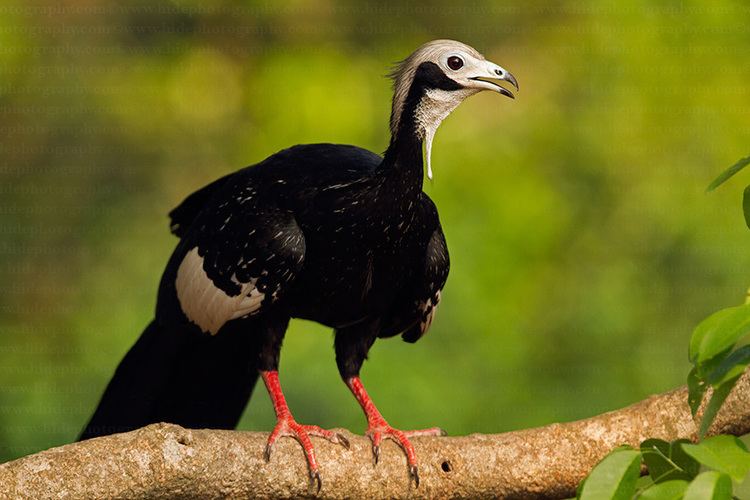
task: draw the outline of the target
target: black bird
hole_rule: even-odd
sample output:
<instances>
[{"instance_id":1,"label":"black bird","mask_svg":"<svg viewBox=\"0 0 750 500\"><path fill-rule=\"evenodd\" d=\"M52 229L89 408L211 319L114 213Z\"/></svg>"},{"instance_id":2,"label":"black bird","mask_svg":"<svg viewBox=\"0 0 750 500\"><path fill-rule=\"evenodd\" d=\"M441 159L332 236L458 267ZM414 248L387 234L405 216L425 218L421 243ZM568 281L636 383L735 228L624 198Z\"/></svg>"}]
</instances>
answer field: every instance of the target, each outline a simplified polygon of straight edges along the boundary
<instances>
[{"instance_id":1,"label":"black bird","mask_svg":"<svg viewBox=\"0 0 750 500\"><path fill-rule=\"evenodd\" d=\"M393 439L405 451L411 476L418 486L417 459L409 437L442 434L440 428L406 432L392 428L378 411L359 380L360 369L374 340L399 335L407 342L415 342L427 331L434 317L449 270L448 252L434 203L423 191L423 145L430 178L430 146L439 123L466 98L483 90L492 90L513 98L512 93L495 82L501 79L519 88L513 75L461 42L437 39L422 46L396 67L390 128L391 141L383 156L354 146L326 144L298 145L272 155L260 163L221 178L187 197L171 214L171 231L180 238L161 280L154 319L122 361L80 439L130 430L155 422L170 422L193 428L235 428L260 373L272 400L278 420L264 452L269 459L274 442L281 436L294 436L305 450L311 480L321 484L311 436L319 436L348 447L343 435L295 421L282 394L277 371L282 340L291 318L311 319L334 329L336 362L341 376L365 412L376 461L382 439Z\"/></svg>"}]
</instances>

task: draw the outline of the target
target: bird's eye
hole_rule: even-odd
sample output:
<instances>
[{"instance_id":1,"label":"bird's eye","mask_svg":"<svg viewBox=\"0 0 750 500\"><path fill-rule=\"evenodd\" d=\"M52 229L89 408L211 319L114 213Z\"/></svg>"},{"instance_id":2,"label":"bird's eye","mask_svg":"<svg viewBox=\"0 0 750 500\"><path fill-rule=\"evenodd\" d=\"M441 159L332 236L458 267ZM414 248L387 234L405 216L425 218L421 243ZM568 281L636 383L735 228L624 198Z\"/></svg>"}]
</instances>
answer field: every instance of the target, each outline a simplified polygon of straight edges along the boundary
<instances>
[{"instance_id":1,"label":"bird's eye","mask_svg":"<svg viewBox=\"0 0 750 500\"><path fill-rule=\"evenodd\" d=\"M452 56L448 58L447 63L450 69L451 69L455 71L461 68L464 64L464 62L460 57L456 56Z\"/></svg>"}]
</instances>

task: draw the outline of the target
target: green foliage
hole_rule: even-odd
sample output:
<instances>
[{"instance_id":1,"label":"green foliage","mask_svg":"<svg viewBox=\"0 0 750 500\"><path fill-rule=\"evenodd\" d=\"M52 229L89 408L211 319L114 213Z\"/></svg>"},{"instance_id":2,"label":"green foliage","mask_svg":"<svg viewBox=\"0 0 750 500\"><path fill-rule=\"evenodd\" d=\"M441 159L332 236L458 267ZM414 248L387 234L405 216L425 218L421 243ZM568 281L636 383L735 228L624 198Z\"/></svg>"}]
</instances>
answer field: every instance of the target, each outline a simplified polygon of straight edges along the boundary
<instances>
[{"instance_id":1,"label":"green foliage","mask_svg":"<svg viewBox=\"0 0 750 500\"><path fill-rule=\"evenodd\" d=\"M580 485L577 498L585 500L629 500L633 498L651 500L708 499L728 499L732 497L732 479L740 484L750 472L750 454L742 442L734 436L721 435L709 438L697 444L684 440L669 442L657 439L650 439L643 442L638 451L623 447L615 450L602 459ZM648 467L649 476L646 484L638 489L636 483L642 462ZM711 470L699 474L701 466Z\"/></svg>"},{"instance_id":2,"label":"green foliage","mask_svg":"<svg viewBox=\"0 0 750 500\"><path fill-rule=\"evenodd\" d=\"M750 303L725 309L711 315L697 326L692 335L689 348L689 358L695 366L688 375L689 403L692 412L695 416L709 385L715 389L702 417L699 429L699 436L704 436L722 404L741 375L750 362L750 346L745 346L733 351L736 344L750 332Z\"/></svg>"},{"instance_id":3,"label":"green foliage","mask_svg":"<svg viewBox=\"0 0 750 500\"><path fill-rule=\"evenodd\" d=\"M728 381L720 386L715 388L711 398L706 406L706 409L702 417L699 427L699 437L703 438L706 434L724 401L729 394L737 379L733 379Z\"/></svg>"},{"instance_id":4,"label":"green foliage","mask_svg":"<svg viewBox=\"0 0 750 500\"><path fill-rule=\"evenodd\" d=\"M685 493L683 500L730 500L732 497L732 485L731 480L728 475L715 471L708 471L701 474L690 484Z\"/></svg>"},{"instance_id":5,"label":"green foliage","mask_svg":"<svg viewBox=\"0 0 750 500\"><path fill-rule=\"evenodd\" d=\"M579 488L579 497L607 499L634 498L635 482L631 484L630 467L640 468L641 462L648 467L650 482L638 494L638 498L647 499L728 499L732 497L732 480L740 484L750 472L750 453L742 442L734 436L718 435L693 444L686 440L678 440L670 443L659 439L648 439L642 443L638 452L628 450L627 456L622 449L614 450L596 466ZM711 315L695 328L689 344L689 358L694 365L688 376L688 402L694 417L709 386L713 387L713 394L706 407L699 426L699 436L703 438L724 401L750 362L750 344L733 350L736 345L750 330L750 304L725 309ZM701 466L712 470L699 475Z\"/></svg>"},{"instance_id":6,"label":"green foliage","mask_svg":"<svg viewBox=\"0 0 750 500\"><path fill-rule=\"evenodd\" d=\"M744 372L745 368L750 361L750 345L744 345L721 359L721 361L707 376L706 381L713 385L721 385L731 380L734 380Z\"/></svg>"},{"instance_id":7,"label":"green foliage","mask_svg":"<svg viewBox=\"0 0 750 500\"><path fill-rule=\"evenodd\" d=\"M716 179L710 183L707 189L709 192L715 189L725 182L745 167L750 164L750 156L743 158L738 161L719 175Z\"/></svg>"},{"instance_id":8,"label":"green foliage","mask_svg":"<svg viewBox=\"0 0 750 500\"><path fill-rule=\"evenodd\" d=\"M713 369L718 357L724 357L728 352L750 329L750 304L745 304L740 306L724 309L713 314L699 324L695 329L691 338L689 350L689 358L695 365L699 375L707 379L708 372L707 368Z\"/></svg>"},{"instance_id":9,"label":"green foliage","mask_svg":"<svg viewBox=\"0 0 750 500\"><path fill-rule=\"evenodd\" d=\"M743 212L746 224L749 229L750 227L750 186L747 186L743 192Z\"/></svg>"},{"instance_id":10,"label":"green foliage","mask_svg":"<svg viewBox=\"0 0 750 500\"><path fill-rule=\"evenodd\" d=\"M637 496L638 500L678 500L682 499L685 492L688 487L688 482L684 480L671 480L650 486Z\"/></svg>"},{"instance_id":11,"label":"green foliage","mask_svg":"<svg viewBox=\"0 0 750 500\"><path fill-rule=\"evenodd\" d=\"M605 457L579 486L579 498L611 499L633 498L636 493L635 481L631 482L630 467L640 468L641 462L647 466L650 482L638 492L637 498L654 500L705 499L731 499L733 490L732 480L740 484L750 472L750 453L742 442L734 436L717 435L694 444L684 439L668 442L658 439L648 439L642 443L638 452L629 451L627 456L622 449L617 449ZM750 344L733 349L750 332L750 304L720 310L709 316L695 328L691 337L688 352L693 367L688 376L688 404L695 417L709 386L713 388L713 394L705 408L699 427L699 438L703 438L727 396L750 362ZM701 467L712 469L699 475Z\"/></svg>"},{"instance_id":12,"label":"green foliage","mask_svg":"<svg viewBox=\"0 0 750 500\"><path fill-rule=\"evenodd\" d=\"M744 444L737 437L726 435L719 435L707 439L697 444L683 444L682 447L686 453L702 464L713 469L727 474L737 482L742 482L750 470L750 454Z\"/></svg>"},{"instance_id":13,"label":"green foliage","mask_svg":"<svg viewBox=\"0 0 750 500\"><path fill-rule=\"evenodd\" d=\"M578 498L582 500L598 500L602 499L623 500L628 500L632 498L635 491L640 469L641 459L641 452L626 448L621 448L607 455L587 477L580 490Z\"/></svg>"},{"instance_id":14,"label":"green foliage","mask_svg":"<svg viewBox=\"0 0 750 500\"><path fill-rule=\"evenodd\" d=\"M705 435L724 401L750 362L750 345L742 346L735 350L737 343L750 332L750 302L746 304L721 310L708 317L695 328L690 341L689 358L694 365L687 378L689 393L688 401L693 417L697 412L710 385L714 390L703 414L699 427L699 437ZM715 189L750 163L750 156L740 160L726 170L709 185L708 191ZM750 229L750 185L744 189L743 200L743 210L746 224Z\"/></svg>"},{"instance_id":15,"label":"green foliage","mask_svg":"<svg viewBox=\"0 0 750 500\"><path fill-rule=\"evenodd\" d=\"M674 480L692 480L698 474L700 466L698 461L685 453L682 445L690 442L686 440L678 440L671 443L660 439L648 439L642 443L640 448L644 462L648 468L651 478L655 483L670 482Z\"/></svg>"}]
</instances>

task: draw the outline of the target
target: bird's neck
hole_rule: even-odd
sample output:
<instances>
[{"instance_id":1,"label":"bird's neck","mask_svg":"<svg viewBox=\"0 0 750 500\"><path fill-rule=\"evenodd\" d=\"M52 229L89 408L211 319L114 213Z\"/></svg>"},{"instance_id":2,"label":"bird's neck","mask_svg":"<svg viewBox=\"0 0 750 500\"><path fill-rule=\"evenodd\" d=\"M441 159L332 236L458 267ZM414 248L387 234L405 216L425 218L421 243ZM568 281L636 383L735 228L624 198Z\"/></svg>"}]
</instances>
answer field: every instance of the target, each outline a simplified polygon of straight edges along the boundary
<instances>
[{"instance_id":1,"label":"bird's neck","mask_svg":"<svg viewBox=\"0 0 750 500\"><path fill-rule=\"evenodd\" d=\"M423 162L426 158L428 176L432 179L431 158L431 147L435 132L443 120L467 97L477 91L470 89L447 89L427 88L415 81L403 101L397 101L398 95L394 98L393 113L398 113L396 119L392 119L391 141L384 158L384 170L393 170L392 174L421 192L423 180Z\"/></svg>"},{"instance_id":2,"label":"bird's neck","mask_svg":"<svg viewBox=\"0 0 750 500\"><path fill-rule=\"evenodd\" d=\"M389 147L384 156L381 171L391 183L398 184L398 190L405 192L421 192L423 185L423 139L414 134L404 134L399 137L392 138Z\"/></svg>"},{"instance_id":3,"label":"bird's neck","mask_svg":"<svg viewBox=\"0 0 750 500\"><path fill-rule=\"evenodd\" d=\"M425 136L424 131L417 119L417 112L426 90L414 84L400 107L398 120L395 121L396 125L392 128L389 146L385 153L381 167L381 171L389 181L398 184L398 189L404 192L419 194L422 190L423 182L423 143Z\"/></svg>"}]
</instances>

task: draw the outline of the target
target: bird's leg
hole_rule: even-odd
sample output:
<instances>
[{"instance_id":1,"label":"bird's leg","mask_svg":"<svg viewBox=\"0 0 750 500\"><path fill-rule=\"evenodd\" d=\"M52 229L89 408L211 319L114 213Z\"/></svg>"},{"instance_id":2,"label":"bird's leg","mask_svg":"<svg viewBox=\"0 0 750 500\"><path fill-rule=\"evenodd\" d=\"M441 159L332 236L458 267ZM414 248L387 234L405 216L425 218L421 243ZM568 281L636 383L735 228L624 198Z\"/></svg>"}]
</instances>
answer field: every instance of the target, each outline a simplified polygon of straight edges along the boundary
<instances>
[{"instance_id":1,"label":"bird's leg","mask_svg":"<svg viewBox=\"0 0 750 500\"><path fill-rule=\"evenodd\" d=\"M366 391L359 376L355 375L345 379L346 383L363 409L368 421L368 428L366 434L371 439L375 463L379 461L379 447L384 438L393 440L402 448L406 456L410 474L415 481L415 485L419 486L418 464L414 448L408 438L423 436L440 436L445 435L444 431L438 427L420 430L404 431L392 428L383 417Z\"/></svg>"},{"instance_id":2,"label":"bird's leg","mask_svg":"<svg viewBox=\"0 0 750 500\"><path fill-rule=\"evenodd\" d=\"M408 438L420 436L437 436L446 434L440 428L412 431L402 431L391 427L378 410L362 384L359 374L362 365L380 330L380 324L378 320L369 323L361 324L345 329L337 329L334 343L336 354L336 360L340 375L352 392L362 408L368 420L368 428L366 434L371 439L375 463L378 464L380 445L383 439L390 439L396 442L403 450L406 456L410 475L419 487L418 464L414 448Z\"/></svg>"},{"instance_id":3,"label":"bird's leg","mask_svg":"<svg viewBox=\"0 0 750 500\"><path fill-rule=\"evenodd\" d=\"M314 425L303 425L296 422L289 409L282 391L276 369L260 372L269 394L277 417L277 424L268 439L264 455L267 462L270 460L273 445L279 437L285 436L294 437L302 446L307 460L311 483L317 482L317 488L319 492L322 483L313 445L309 436L323 437L334 443L340 444L348 449L350 442L341 434L330 431Z\"/></svg>"},{"instance_id":4,"label":"bird's leg","mask_svg":"<svg viewBox=\"0 0 750 500\"><path fill-rule=\"evenodd\" d=\"M317 426L303 425L296 422L289 409L282 391L278 376L278 370L281 346L286 328L289 321L289 317L269 315L264 319L263 330L265 331L258 354L257 367L268 391L277 417L277 423L269 437L265 451L265 458L269 462L274 444L279 437L286 436L293 437L302 445L307 461L311 485L317 482L317 489L320 490L322 481L310 436L319 436L349 448L349 443L343 435L326 430Z\"/></svg>"}]
</instances>

